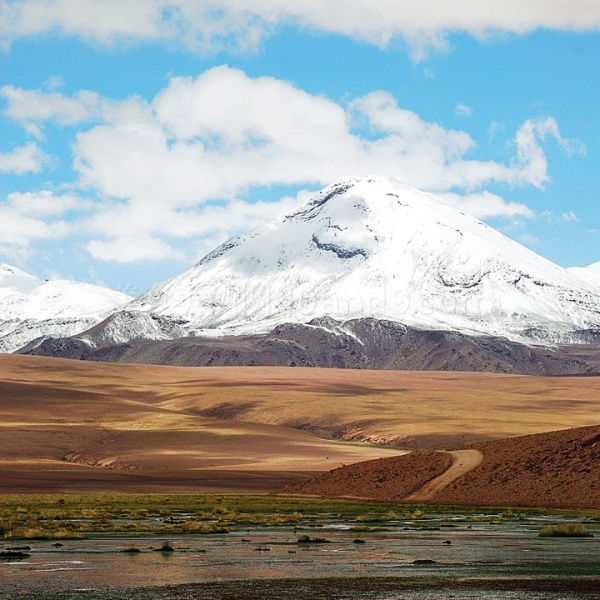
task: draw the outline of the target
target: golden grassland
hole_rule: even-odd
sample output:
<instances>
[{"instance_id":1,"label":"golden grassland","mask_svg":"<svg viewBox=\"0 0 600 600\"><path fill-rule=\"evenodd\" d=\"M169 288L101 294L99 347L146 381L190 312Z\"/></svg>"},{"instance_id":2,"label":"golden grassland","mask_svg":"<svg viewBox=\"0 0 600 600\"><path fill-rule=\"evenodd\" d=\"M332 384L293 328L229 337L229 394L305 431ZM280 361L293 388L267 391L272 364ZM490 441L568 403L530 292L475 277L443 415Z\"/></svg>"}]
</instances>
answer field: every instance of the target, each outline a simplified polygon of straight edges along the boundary
<instances>
[{"instance_id":1,"label":"golden grassland","mask_svg":"<svg viewBox=\"0 0 600 600\"><path fill-rule=\"evenodd\" d=\"M373 371L268 367L171 367L93 363L30 356L0 355L0 492L20 488L14 473L40 472L65 484L47 489L75 490L69 482L90 470L112 478L112 489L119 489L120 476L142 480L147 473L162 474L174 484L182 478L175 471L193 476L203 473L284 473L287 482L297 474L312 474L355 462L399 454L399 448L416 449L457 446L484 440L597 424L600 413L600 377L535 377L478 373ZM153 491L153 484L148 478L130 491ZM263 491L278 488L271 479ZM33 489L35 481L29 479L24 489ZM195 488L194 481L180 491ZM394 448L373 445L392 443Z\"/></svg>"},{"instance_id":2,"label":"golden grassland","mask_svg":"<svg viewBox=\"0 0 600 600\"><path fill-rule=\"evenodd\" d=\"M0 381L3 393L2 410L3 422L14 426L46 418L48 422L85 423L110 426L115 430L182 430L182 418L215 417L224 420L300 428L343 437L399 439L433 434L494 439L595 424L600 413L600 377L540 377L483 373L378 371L272 367L179 367L93 363L3 354L0 358Z\"/></svg>"}]
</instances>

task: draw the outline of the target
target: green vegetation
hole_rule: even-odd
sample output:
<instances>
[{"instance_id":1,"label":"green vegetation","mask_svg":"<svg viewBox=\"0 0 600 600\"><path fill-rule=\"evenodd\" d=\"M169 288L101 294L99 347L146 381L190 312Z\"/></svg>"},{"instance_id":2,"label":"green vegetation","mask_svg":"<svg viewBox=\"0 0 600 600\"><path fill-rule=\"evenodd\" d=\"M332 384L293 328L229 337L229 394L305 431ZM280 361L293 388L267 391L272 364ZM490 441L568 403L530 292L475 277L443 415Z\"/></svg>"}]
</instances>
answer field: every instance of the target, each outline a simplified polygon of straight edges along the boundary
<instances>
[{"instance_id":1,"label":"green vegetation","mask_svg":"<svg viewBox=\"0 0 600 600\"><path fill-rule=\"evenodd\" d=\"M567 523L567 524L547 526L540 531L539 537L593 537L592 533L581 523Z\"/></svg>"},{"instance_id":2,"label":"green vegetation","mask_svg":"<svg viewBox=\"0 0 600 600\"><path fill-rule=\"evenodd\" d=\"M382 528L421 529L435 530L441 527L458 527L500 521L515 521L526 522L534 514L571 514L566 511L513 510L479 507L430 506L426 507L369 503L356 501L290 497L241 495L145 494L69 494L65 495L0 495L0 539L49 539L58 540L118 534L123 536L151 534L168 537L185 534L224 534L250 528L279 527L306 529L317 528L331 520L346 522L354 532L371 532ZM587 511L573 514L578 516L583 515L598 519L600 513Z\"/></svg>"}]
</instances>

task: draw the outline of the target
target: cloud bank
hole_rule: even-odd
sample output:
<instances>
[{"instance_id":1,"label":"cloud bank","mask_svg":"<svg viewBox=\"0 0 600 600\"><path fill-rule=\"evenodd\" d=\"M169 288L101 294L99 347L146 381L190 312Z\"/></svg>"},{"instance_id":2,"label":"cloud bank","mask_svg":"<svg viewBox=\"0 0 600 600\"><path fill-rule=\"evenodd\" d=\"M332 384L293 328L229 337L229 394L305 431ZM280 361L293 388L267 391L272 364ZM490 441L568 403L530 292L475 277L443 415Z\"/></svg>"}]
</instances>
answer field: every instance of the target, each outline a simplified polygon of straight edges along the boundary
<instances>
[{"instance_id":1,"label":"cloud bank","mask_svg":"<svg viewBox=\"0 0 600 600\"><path fill-rule=\"evenodd\" d=\"M451 32L465 32L480 39L501 33L524 34L541 28L562 31L587 31L600 29L600 5L593 0L506 0L502 3L492 0L404 0L400 2L393 0L304 0L294 3L277 0L87 0L0 0L0 39L6 47L16 38L52 32L110 45L143 41L167 42L199 52L242 51L256 48L264 38L281 26L286 25L345 36L384 47L396 39L406 40L417 58L432 48L445 48L447 34Z\"/></svg>"},{"instance_id":2,"label":"cloud bank","mask_svg":"<svg viewBox=\"0 0 600 600\"><path fill-rule=\"evenodd\" d=\"M513 138L514 157L508 163L473 159L478 144L467 132L445 128L399 106L392 94L378 90L344 104L307 92L285 81L269 77L251 78L241 71L224 66L211 69L196 77L176 77L149 102L137 96L114 101L85 90L68 97L55 91L24 90L10 86L0 87L0 95L6 102L5 115L17 121L42 145L44 125L49 122L64 126L76 126L73 141L73 164L78 192L97 199L74 224L89 235L88 251L99 260L129 262L182 257L175 241L205 236L218 241L253 226L297 204L300 199L285 197L277 202L245 202L240 199L274 186L317 188L345 175L385 174L399 176L417 188L441 192L466 211L484 217L531 218L534 213L524 205L508 201L481 188L491 184L542 186L550 180L543 142L553 140L568 153L578 147L561 136L556 120L550 117L523 122ZM26 202L12 200L1 206L26 218Z\"/></svg>"}]
</instances>

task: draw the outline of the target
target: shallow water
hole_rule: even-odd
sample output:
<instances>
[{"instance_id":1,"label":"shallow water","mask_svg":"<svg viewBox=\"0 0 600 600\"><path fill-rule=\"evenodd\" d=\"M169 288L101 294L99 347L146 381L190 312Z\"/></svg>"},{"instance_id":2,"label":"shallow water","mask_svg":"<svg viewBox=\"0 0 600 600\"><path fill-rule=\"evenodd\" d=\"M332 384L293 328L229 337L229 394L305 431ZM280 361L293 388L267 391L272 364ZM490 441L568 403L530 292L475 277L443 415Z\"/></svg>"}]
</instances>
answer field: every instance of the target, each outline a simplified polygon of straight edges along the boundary
<instances>
[{"instance_id":1,"label":"shallow water","mask_svg":"<svg viewBox=\"0 0 600 600\"><path fill-rule=\"evenodd\" d=\"M332 520L317 528L254 528L221 535L189 535L170 538L176 552L166 553L155 551L165 539L152 536L96 537L92 539L66 541L58 548L48 541L29 542L31 558L17 561L0 561L0 597L9 599L132 598L164 599L211 598L368 598L372 600L460 598L530 598L542 600L577 598L600 598L600 524L589 524L595 538L538 538L539 524L534 522L457 522L454 527L432 530L412 529L406 522L386 524L384 530L352 531L347 524ZM325 538L327 543L299 545L297 541L300 535ZM142 552L131 554L121 551L132 544ZM414 564L425 559L434 563Z\"/></svg>"}]
</instances>

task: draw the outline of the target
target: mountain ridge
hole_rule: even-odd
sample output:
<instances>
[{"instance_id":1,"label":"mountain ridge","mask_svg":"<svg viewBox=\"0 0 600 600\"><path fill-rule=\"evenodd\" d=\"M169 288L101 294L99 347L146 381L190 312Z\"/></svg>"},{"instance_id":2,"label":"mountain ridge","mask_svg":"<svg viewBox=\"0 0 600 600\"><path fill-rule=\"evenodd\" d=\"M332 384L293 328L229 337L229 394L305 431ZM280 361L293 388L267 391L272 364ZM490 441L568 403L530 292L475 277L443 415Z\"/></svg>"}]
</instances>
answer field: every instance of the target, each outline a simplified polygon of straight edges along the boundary
<instances>
[{"instance_id":1,"label":"mountain ridge","mask_svg":"<svg viewBox=\"0 0 600 600\"><path fill-rule=\"evenodd\" d=\"M434 195L417 190L395 177L342 178L314 195L308 202L246 233L226 241L188 269L77 331L32 339L22 352L91 360L122 361L190 365L293 365L352 368L472 370L540 374L595 373L600 372L600 291L589 278L596 268L567 270L542 257Z\"/></svg>"}]
</instances>

